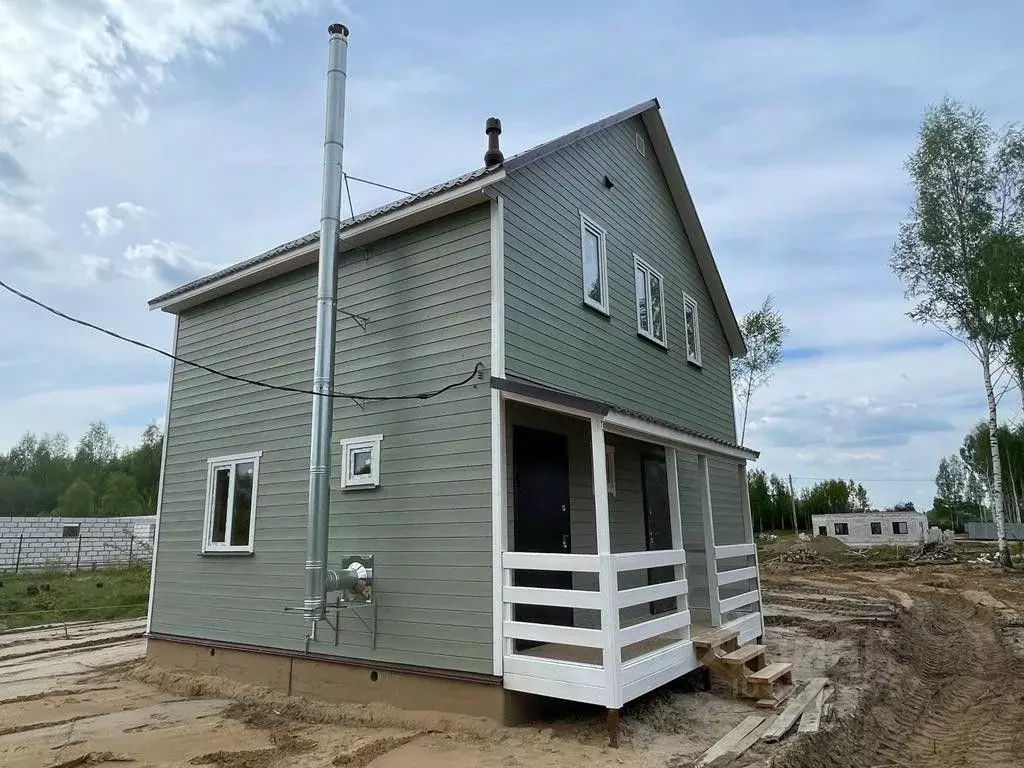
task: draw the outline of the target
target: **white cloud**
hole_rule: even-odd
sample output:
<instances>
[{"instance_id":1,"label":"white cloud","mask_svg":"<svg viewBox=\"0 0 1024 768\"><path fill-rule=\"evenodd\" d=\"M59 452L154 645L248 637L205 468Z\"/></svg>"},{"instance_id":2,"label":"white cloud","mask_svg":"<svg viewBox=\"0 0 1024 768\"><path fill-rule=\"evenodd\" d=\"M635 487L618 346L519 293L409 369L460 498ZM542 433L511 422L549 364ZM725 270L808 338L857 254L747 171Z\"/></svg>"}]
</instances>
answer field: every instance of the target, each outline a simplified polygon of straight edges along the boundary
<instances>
[{"instance_id":1,"label":"white cloud","mask_svg":"<svg viewBox=\"0 0 1024 768\"><path fill-rule=\"evenodd\" d=\"M271 24L313 7L315 0L177 0L172 3L161 0L52 0L48 2L6 2L0 10L0 81L0 120L18 133L37 133L51 136L92 122L105 109L118 102L125 91L149 91L165 79L165 67L175 60L193 57L214 57L218 51L234 49L251 33L269 35ZM149 109L139 101L132 116L144 123Z\"/></svg>"},{"instance_id":2,"label":"white cloud","mask_svg":"<svg viewBox=\"0 0 1024 768\"><path fill-rule=\"evenodd\" d=\"M123 221L112 214L108 207L103 206L86 211L85 215L90 221L95 232L101 237L107 237L116 233L122 229L124 225ZM88 227L83 224L84 228L89 231Z\"/></svg>"},{"instance_id":3,"label":"white cloud","mask_svg":"<svg viewBox=\"0 0 1024 768\"><path fill-rule=\"evenodd\" d=\"M91 230L87 224L83 224L83 229L88 233L95 232L99 237L104 238L114 235L123 229L128 218L139 220L150 214L148 210L142 206L127 202L121 202L116 205L114 210L106 206L97 207L86 211L85 215L92 225Z\"/></svg>"},{"instance_id":4,"label":"white cloud","mask_svg":"<svg viewBox=\"0 0 1024 768\"><path fill-rule=\"evenodd\" d=\"M214 270L217 265L197 258L192 248L182 244L154 239L148 243L133 245L125 249L124 256L127 263L121 271L126 275L165 285L177 285Z\"/></svg>"}]
</instances>

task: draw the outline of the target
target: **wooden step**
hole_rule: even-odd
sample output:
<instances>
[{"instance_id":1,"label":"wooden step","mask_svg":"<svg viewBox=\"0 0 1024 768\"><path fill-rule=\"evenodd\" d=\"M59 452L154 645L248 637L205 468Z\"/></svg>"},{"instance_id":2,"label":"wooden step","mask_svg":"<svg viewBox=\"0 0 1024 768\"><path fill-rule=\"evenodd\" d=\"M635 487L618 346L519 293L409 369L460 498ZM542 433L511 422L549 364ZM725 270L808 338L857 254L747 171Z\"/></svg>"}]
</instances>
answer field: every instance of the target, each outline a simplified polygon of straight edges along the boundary
<instances>
[{"instance_id":1,"label":"wooden step","mask_svg":"<svg viewBox=\"0 0 1024 768\"><path fill-rule=\"evenodd\" d=\"M703 652L707 650L717 648L730 642L736 640L739 636L739 630L728 630L722 629L707 633L699 636L693 640L693 646L699 652Z\"/></svg>"},{"instance_id":2,"label":"wooden step","mask_svg":"<svg viewBox=\"0 0 1024 768\"><path fill-rule=\"evenodd\" d=\"M747 682L759 684L771 683L788 675L791 679L793 671L793 663L777 662L768 665L762 669L751 673L746 678Z\"/></svg>"},{"instance_id":3,"label":"wooden step","mask_svg":"<svg viewBox=\"0 0 1024 768\"><path fill-rule=\"evenodd\" d=\"M734 665L743 665L763 655L766 650L766 645L750 644L721 657L721 661L727 664Z\"/></svg>"}]
</instances>

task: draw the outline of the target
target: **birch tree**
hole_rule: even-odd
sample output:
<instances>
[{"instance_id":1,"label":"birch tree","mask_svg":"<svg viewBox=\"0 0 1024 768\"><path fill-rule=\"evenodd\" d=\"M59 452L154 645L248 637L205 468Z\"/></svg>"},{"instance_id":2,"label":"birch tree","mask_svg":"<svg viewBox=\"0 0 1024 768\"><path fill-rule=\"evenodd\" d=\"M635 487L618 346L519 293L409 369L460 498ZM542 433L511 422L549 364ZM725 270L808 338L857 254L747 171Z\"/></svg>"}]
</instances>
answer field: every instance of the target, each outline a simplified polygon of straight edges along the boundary
<instances>
[{"instance_id":1,"label":"birch tree","mask_svg":"<svg viewBox=\"0 0 1024 768\"><path fill-rule=\"evenodd\" d=\"M734 360L732 366L732 378L735 394L742 407L742 416L740 441L743 445L748 417L750 400L754 392L769 381L782 358L782 344L788 332L780 312L775 307L773 297L769 294L759 308L744 315L740 324L742 333L748 350L745 356Z\"/></svg>"},{"instance_id":2,"label":"birch tree","mask_svg":"<svg viewBox=\"0 0 1024 768\"><path fill-rule=\"evenodd\" d=\"M998 136L988 124L984 113L947 98L924 115L918 146L906 163L917 194L908 218L901 227L891 260L891 269L904 282L906 298L916 303L908 315L917 322L933 325L963 344L980 363L987 403L992 456L991 500L999 544L998 563L1012 565L1005 535L1002 470L997 442L997 381L1005 366L1005 356L1018 314L1021 265L1019 243L1024 230L1024 153L1020 131L1012 127Z\"/></svg>"}]
</instances>

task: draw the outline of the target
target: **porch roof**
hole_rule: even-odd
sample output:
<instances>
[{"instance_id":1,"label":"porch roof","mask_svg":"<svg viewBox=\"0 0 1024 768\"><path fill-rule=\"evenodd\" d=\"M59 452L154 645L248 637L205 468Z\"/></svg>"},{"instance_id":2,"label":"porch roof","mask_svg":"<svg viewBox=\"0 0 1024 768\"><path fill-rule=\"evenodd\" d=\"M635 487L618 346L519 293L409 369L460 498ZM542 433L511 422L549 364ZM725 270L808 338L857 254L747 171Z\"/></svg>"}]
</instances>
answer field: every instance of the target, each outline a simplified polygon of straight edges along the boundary
<instances>
[{"instance_id":1,"label":"porch roof","mask_svg":"<svg viewBox=\"0 0 1024 768\"><path fill-rule=\"evenodd\" d=\"M530 382L516 377L497 377L491 376L491 386L518 399L533 400L554 410L581 415L603 417L606 430L650 441L665 442L704 452L745 460L755 460L760 456L758 451L631 409L618 407L605 402L589 399Z\"/></svg>"}]
</instances>

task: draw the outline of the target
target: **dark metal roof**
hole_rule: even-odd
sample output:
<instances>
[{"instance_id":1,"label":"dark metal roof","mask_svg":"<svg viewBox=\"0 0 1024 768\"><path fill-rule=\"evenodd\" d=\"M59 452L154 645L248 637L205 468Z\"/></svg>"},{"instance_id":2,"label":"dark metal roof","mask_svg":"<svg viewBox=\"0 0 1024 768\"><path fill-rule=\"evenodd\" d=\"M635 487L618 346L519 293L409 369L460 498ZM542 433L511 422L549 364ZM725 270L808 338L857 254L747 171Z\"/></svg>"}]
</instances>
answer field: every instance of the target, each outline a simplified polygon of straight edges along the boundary
<instances>
[{"instance_id":1,"label":"dark metal roof","mask_svg":"<svg viewBox=\"0 0 1024 768\"><path fill-rule=\"evenodd\" d=\"M315 244L319 241L319 230L277 246L254 257L237 263L173 289L150 300L149 304L154 305L201 287L269 260L283 253ZM480 168L433 186L414 194L396 200L340 222L339 233L376 218L472 182L498 170L499 168Z\"/></svg>"}]
</instances>

